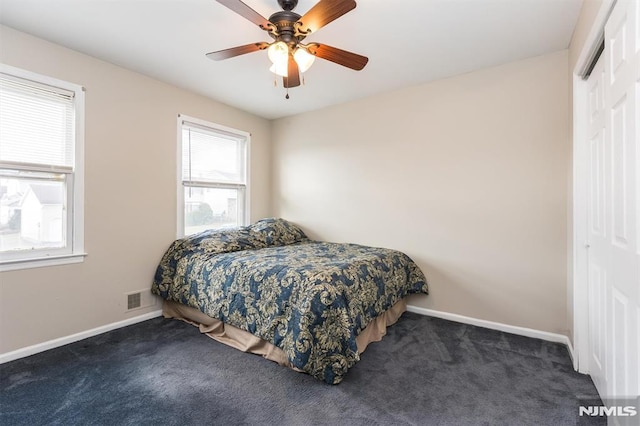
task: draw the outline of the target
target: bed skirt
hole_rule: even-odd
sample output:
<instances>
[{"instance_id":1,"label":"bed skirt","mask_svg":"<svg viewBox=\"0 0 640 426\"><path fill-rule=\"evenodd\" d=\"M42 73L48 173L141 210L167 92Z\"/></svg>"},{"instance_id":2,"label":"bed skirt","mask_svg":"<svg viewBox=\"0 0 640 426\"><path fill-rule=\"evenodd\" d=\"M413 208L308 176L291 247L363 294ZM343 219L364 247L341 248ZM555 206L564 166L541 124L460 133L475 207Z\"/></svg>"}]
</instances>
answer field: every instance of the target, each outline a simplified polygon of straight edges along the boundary
<instances>
[{"instance_id":1,"label":"bed skirt","mask_svg":"<svg viewBox=\"0 0 640 426\"><path fill-rule=\"evenodd\" d=\"M283 350L272 344L243 330L208 316L195 308L183 305L172 301L164 300L163 305L163 317L179 319L196 326L205 334L217 341L242 351L260 355L279 364L300 372L302 371L292 366L288 360ZM377 317L367 325L356 338L357 349L361 355L370 343L380 341L386 333L387 327L395 323L406 310L406 300L402 299L382 314Z\"/></svg>"}]
</instances>

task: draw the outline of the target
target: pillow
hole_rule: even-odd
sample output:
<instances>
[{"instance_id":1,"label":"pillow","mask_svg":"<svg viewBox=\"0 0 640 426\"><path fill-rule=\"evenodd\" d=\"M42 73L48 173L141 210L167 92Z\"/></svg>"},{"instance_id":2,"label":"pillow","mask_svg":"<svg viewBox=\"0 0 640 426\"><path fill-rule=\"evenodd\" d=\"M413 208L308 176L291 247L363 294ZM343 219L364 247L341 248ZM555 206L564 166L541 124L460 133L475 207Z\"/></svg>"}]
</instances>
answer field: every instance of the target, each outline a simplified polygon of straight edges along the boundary
<instances>
[{"instance_id":1,"label":"pillow","mask_svg":"<svg viewBox=\"0 0 640 426\"><path fill-rule=\"evenodd\" d=\"M226 253L236 251L261 248L266 246L265 242L255 238L255 236L248 227L240 227L212 230L203 232L201 238L196 238L195 246L207 253L211 254Z\"/></svg>"},{"instance_id":2,"label":"pillow","mask_svg":"<svg viewBox=\"0 0 640 426\"><path fill-rule=\"evenodd\" d=\"M280 218L268 218L266 219L262 219L249 226L251 232L257 234L257 238L264 241L269 246L279 246L298 243L309 239L300 228L292 223Z\"/></svg>"}]
</instances>

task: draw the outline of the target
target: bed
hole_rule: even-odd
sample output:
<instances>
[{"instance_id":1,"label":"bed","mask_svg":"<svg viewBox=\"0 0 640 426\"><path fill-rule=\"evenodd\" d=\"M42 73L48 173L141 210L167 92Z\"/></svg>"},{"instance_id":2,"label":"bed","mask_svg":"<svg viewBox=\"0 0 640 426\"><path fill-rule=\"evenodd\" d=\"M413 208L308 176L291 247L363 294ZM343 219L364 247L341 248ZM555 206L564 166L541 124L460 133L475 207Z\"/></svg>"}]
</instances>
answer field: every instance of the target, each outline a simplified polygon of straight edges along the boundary
<instances>
[{"instance_id":1,"label":"bed","mask_svg":"<svg viewBox=\"0 0 640 426\"><path fill-rule=\"evenodd\" d=\"M299 227L283 219L270 217L248 226L224 230L211 230L176 240L165 253L157 269L151 291L164 299L163 316L187 320L215 339L245 351L260 354L283 365L309 374L330 384L340 383L348 370L357 362L369 342L380 340L388 325L393 324L406 309L405 297L413 293L429 293L425 276L416 264L405 254L395 250L351 244L323 242L309 239Z\"/></svg>"}]
</instances>

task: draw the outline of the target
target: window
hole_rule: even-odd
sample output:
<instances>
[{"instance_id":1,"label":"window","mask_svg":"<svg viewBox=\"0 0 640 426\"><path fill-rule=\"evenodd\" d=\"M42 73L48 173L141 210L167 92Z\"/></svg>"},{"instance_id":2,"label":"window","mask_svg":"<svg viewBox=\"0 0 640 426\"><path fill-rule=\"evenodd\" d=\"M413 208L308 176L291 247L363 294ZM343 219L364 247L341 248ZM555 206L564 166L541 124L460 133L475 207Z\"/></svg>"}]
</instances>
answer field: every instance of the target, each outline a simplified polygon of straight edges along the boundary
<instances>
[{"instance_id":1,"label":"window","mask_svg":"<svg viewBox=\"0 0 640 426\"><path fill-rule=\"evenodd\" d=\"M0 271L83 261L83 207L82 203L83 173L82 155L83 141L84 92L80 86L36 74L5 65L0 64Z\"/></svg>"},{"instance_id":2,"label":"window","mask_svg":"<svg viewBox=\"0 0 640 426\"><path fill-rule=\"evenodd\" d=\"M179 204L179 228L178 236L189 235L208 229L217 229L245 225L248 221L248 195L247 180L249 133L243 132L195 119L179 116L181 161L178 179L180 184L178 196Z\"/></svg>"}]
</instances>

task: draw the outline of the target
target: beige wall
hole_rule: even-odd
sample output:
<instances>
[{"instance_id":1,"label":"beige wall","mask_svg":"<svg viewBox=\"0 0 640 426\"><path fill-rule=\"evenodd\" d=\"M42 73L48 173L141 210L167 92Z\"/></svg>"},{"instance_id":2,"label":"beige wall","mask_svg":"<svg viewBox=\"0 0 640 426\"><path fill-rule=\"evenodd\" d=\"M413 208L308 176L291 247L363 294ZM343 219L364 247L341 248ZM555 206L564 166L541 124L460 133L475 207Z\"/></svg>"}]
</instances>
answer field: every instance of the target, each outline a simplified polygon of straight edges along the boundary
<instances>
[{"instance_id":1,"label":"beige wall","mask_svg":"<svg viewBox=\"0 0 640 426\"><path fill-rule=\"evenodd\" d=\"M0 354L139 315L160 307L124 314L124 293L148 288L159 257L175 235L176 115L181 113L252 132L251 200L252 220L278 214L302 225L313 237L397 248L410 254L426 272L431 285L431 296L413 298L414 305L508 324L561 333L567 333L567 229L569 199L566 181L570 173L569 87L566 70L573 66L574 50L543 56L271 122L211 100L13 30L0 25L0 62L86 86L86 123L85 238L88 256L83 264L0 273Z\"/></svg>"},{"instance_id":2,"label":"beige wall","mask_svg":"<svg viewBox=\"0 0 640 426\"><path fill-rule=\"evenodd\" d=\"M125 293L149 288L158 262L164 250L176 236L176 156L177 114L184 114L246 131L251 132L251 216L253 220L271 215L270 196L270 122L266 120L141 75L4 27L0 27L0 62L82 85L86 88L85 244L88 255L84 263L79 264L0 273L0 354L126 319L160 307L125 314Z\"/></svg>"},{"instance_id":3,"label":"beige wall","mask_svg":"<svg viewBox=\"0 0 640 426\"><path fill-rule=\"evenodd\" d=\"M570 151L568 51L534 58L275 121L273 129L274 206L277 214L302 225L314 238L352 242L400 249L410 255L424 270L432 288L430 296L413 298L412 305L503 323L563 334L567 332L566 302L567 246L567 181Z\"/></svg>"}]
</instances>

